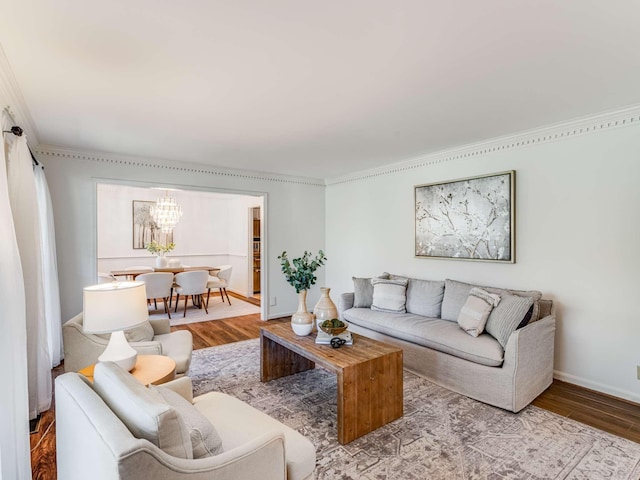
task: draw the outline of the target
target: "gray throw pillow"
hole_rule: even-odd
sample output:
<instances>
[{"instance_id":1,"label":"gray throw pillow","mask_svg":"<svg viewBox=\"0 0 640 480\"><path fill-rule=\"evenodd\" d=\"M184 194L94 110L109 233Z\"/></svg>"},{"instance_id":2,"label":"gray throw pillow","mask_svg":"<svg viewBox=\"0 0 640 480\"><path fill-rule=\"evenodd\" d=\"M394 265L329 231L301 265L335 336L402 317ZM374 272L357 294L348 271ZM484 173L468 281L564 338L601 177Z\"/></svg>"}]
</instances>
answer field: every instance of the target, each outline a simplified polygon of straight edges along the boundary
<instances>
[{"instance_id":1,"label":"gray throw pillow","mask_svg":"<svg viewBox=\"0 0 640 480\"><path fill-rule=\"evenodd\" d=\"M478 337L484 330L488 318L494 307L498 305L501 299L499 295L490 293L477 287L472 288L468 297L460 312L458 319L458 323L465 332L474 337Z\"/></svg>"},{"instance_id":2,"label":"gray throw pillow","mask_svg":"<svg viewBox=\"0 0 640 480\"><path fill-rule=\"evenodd\" d=\"M370 308L372 304L373 300L373 286L371 282L371 278L364 278L352 277L354 284L354 303L353 308Z\"/></svg>"},{"instance_id":3,"label":"gray throw pillow","mask_svg":"<svg viewBox=\"0 0 640 480\"><path fill-rule=\"evenodd\" d=\"M377 277L371 280L374 289L371 309L377 311L385 312L402 313L406 313L406 290L408 279L386 279Z\"/></svg>"},{"instance_id":4,"label":"gray throw pillow","mask_svg":"<svg viewBox=\"0 0 640 480\"><path fill-rule=\"evenodd\" d=\"M140 342L151 341L154 336L154 331L151 322L147 321L142 324L136 327L129 329L125 330L125 336L128 342ZM96 334L97 336L106 340L110 340L111 333L106 333L102 334Z\"/></svg>"},{"instance_id":5,"label":"gray throw pillow","mask_svg":"<svg viewBox=\"0 0 640 480\"><path fill-rule=\"evenodd\" d=\"M160 399L177 411L186 425L189 431L193 450L193 458L196 459L213 456L222 453L222 441L215 428L208 419L187 400L176 392L168 388L160 386L150 385L150 389L159 395Z\"/></svg>"},{"instance_id":6,"label":"gray throw pillow","mask_svg":"<svg viewBox=\"0 0 640 480\"><path fill-rule=\"evenodd\" d=\"M501 301L492 311L487 321L486 328L486 332L493 336L499 342L504 349L508 340L511 335L520 324L532 305L533 305L533 298L529 297L522 297L506 293L501 296Z\"/></svg>"},{"instance_id":7,"label":"gray throw pillow","mask_svg":"<svg viewBox=\"0 0 640 480\"><path fill-rule=\"evenodd\" d=\"M442 304L441 319L450 321L457 322L460 312L468 297L471 290L475 286L470 284L453 280L446 279L443 299Z\"/></svg>"},{"instance_id":8,"label":"gray throw pillow","mask_svg":"<svg viewBox=\"0 0 640 480\"><path fill-rule=\"evenodd\" d=\"M432 318L439 318L441 314L441 308L444 294L445 282L441 281L435 281L415 279L409 279L406 296L406 308L407 312Z\"/></svg>"}]
</instances>

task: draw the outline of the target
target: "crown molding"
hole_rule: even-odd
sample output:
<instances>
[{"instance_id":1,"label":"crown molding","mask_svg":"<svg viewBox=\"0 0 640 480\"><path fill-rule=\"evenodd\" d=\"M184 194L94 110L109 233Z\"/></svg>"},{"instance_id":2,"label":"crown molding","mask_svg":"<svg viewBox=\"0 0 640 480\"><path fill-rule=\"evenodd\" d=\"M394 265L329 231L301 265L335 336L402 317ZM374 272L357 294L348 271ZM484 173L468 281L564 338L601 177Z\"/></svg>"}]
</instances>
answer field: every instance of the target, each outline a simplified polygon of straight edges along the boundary
<instances>
[{"instance_id":1,"label":"crown molding","mask_svg":"<svg viewBox=\"0 0 640 480\"><path fill-rule=\"evenodd\" d=\"M39 144L38 135L35 125L18 84L13 73L12 69L1 45L0 46L0 108L8 114L16 124L22 128L26 135L27 141L30 147Z\"/></svg>"},{"instance_id":2,"label":"crown molding","mask_svg":"<svg viewBox=\"0 0 640 480\"><path fill-rule=\"evenodd\" d=\"M324 187L324 180L316 178L292 176L255 171L237 169L233 169L202 164L173 161L134 156L130 156L100 152L85 151L69 148L43 144L36 147L34 153L44 159L48 158L71 159L112 164L123 166L139 167L168 170L170 171L222 177L231 177L252 180L265 181L269 182Z\"/></svg>"},{"instance_id":3,"label":"crown molding","mask_svg":"<svg viewBox=\"0 0 640 480\"><path fill-rule=\"evenodd\" d=\"M633 125L640 125L640 105L635 105L612 111L578 118L567 121L492 139L438 152L427 154L400 162L372 169L365 170L334 178L325 180L326 186L361 181L380 176L384 176L424 167L462 159L480 156L496 152L524 148L532 146L600 132L607 130Z\"/></svg>"}]
</instances>

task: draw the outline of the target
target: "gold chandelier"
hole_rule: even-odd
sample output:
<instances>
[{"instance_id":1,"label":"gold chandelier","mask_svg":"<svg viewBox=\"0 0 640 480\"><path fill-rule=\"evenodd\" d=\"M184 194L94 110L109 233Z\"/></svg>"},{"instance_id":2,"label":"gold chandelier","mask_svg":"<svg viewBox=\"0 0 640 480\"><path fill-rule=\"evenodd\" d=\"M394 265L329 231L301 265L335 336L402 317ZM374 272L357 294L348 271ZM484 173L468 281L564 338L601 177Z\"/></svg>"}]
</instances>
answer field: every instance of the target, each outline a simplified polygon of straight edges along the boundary
<instances>
[{"instance_id":1,"label":"gold chandelier","mask_svg":"<svg viewBox=\"0 0 640 480\"><path fill-rule=\"evenodd\" d=\"M171 233L182 216L182 207L178 205L175 199L169 196L168 192L165 192L165 196L158 198L155 205L151 206L150 213L161 233Z\"/></svg>"}]
</instances>

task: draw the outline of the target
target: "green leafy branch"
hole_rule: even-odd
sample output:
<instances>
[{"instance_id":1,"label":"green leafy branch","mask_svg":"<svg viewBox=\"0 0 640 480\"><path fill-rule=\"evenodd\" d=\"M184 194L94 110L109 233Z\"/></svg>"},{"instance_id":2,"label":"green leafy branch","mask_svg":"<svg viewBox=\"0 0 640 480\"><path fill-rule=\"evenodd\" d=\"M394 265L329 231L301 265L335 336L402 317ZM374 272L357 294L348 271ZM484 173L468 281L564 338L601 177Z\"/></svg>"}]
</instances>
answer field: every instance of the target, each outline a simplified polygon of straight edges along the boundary
<instances>
[{"instance_id":1,"label":"green leafy branch","mask_svg":"<svg viewBox=\"0 0 640 480\"><path fill-rule=\"evenodd\" d=\"M327 258L321 249L318 254L313 259L310 252L305 251L302 257L289 260L285 250L281 255L277 257L281 262L281 269L288 283L296 289L296 294L304 290L308 290L311 286L315 284L317 279L314 273L322 264L323 266Z\"/></svg>"},{"instance_id":2,"label":"green leafy branch","mask_svg":"<svg viewBox=\"0 0 640 480\"><path fill-rule=\"evenodd\" d=\"M149 252L154 254L163 253L167 253L171 251L175 248L175 244L171 243L164 245L155 241L153 241L145 245L145 247Z\"/></svg>"}]
</instances>

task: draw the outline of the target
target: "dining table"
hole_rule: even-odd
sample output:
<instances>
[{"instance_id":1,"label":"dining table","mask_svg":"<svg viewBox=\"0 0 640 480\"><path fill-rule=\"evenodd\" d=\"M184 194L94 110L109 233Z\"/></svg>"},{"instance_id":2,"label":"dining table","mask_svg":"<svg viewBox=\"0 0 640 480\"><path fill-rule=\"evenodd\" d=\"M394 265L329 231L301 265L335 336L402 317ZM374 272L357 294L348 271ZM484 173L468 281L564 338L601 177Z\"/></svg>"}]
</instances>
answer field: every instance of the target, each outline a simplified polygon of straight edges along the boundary
<instances>
[{"instance_id":1,"label":"dining table","mask_svg":"<svg viewBox=\"0 0 640 480\"><path fill-rule=\"evenodd\" d=\"M153 268L153 272L167 272L175 274L183 272L192 271L205 270L214 275L221 269L216 267L206 266L190 266L188 267L173 267ZM114 270L109 273L114 277L125 276L134 280L139 275L146 273L152 273L148 270L141 269L139 270Z\"/></svg>"}]
</instances>

